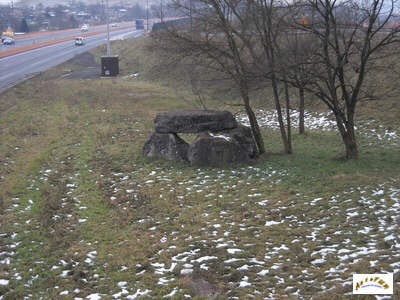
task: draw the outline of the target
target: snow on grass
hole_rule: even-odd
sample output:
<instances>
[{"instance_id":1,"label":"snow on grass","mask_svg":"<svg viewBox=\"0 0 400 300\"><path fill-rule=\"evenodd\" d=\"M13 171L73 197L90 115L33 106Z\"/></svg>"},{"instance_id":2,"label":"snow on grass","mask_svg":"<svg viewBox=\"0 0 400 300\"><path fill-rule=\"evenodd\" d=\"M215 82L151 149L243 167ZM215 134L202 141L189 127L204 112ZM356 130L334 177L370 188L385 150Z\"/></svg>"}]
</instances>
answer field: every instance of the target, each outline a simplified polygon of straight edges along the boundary
<instances>
[{"instance_id":1,"label":"snow on grass","mask_svg":"<svg viewBox=\"0 0 400 300\"><path fill-rule=\"evenodd\" d=\"M216 256L203 256L205 257L200 257L196 259L191 260L192 263L197 262L197 263L201 263L205 261L214 260L218 259L218 257Z\"/></svg>"},{"instance_id":2,"label":"snow on grass","mask_svg":"<svg viewBox=\"0 0 400 300\"><path fill-rule=\"evenodd\" d=\"M237 287L245 287L250 295L256 295L256 282L273 273L271 284L276 284L285 288L296 278L305 284L292 289L300 296L305 289L314 289L314 277L325 276L323 290L333 289L340 284L346 285L351 278L352 271L367 260L378 261L370 266L382 268L382 254L387 253L400 252L396 247L385 249L378 245L379 241L396 244L395 233L398 228L393 222L387 222L385 217L389 213L395 217L399 214L399 190L393 182L377 186L362 186L331 195L315 196L296 194L296 202L284 203L274 200L258 200L266 195L256 187L266 178L286 176L289 171L249 166L232 170L214 170L216 175L212 176L199 169L196 176L187 179L182 177L177 185L167 169L154 170L159 178L163 178L163 186L159 191L163 199L168 199L168 195L171 191L183 200L200 190L203 197L209 201L223 199L218 196L224 194L214 190L216 186L230 192L239 186L255 184L245 195L232 200L220 210L212 211L217 207L212 204L204 207L199 216L203 223L198 233L191 233L180 237L187 244L186 251L176 252L180 245L171 244L170 235L163 231L163 225L150 222L148 228L149 232L159 232L161 237L166 237L160 243L164 250L160 256L160 263L155 256L151 266L160 269L158 284L169 285L178 276L191 276L197 269L208 272L212 272L222 267L228 275L233 269L245 275L234 283ZM245 204L250 217L239 220L232 220L237 208ZM244 237L255 236L251 243L244 243L235 237L242 232L252 232ZM396 269L399 257L387 261L386 267ZM258 238L262 238L265 242L264 253L260 249ZM258 247L257 257L251 252L254 246ZM273 237L276 231L280 232L278 242ZM292 229L301 230L301 234L291 234ZM177 272L166 272L172 265ZM193 206L189 205L183 211L190 212ZM213 255L204 255L203 247L207 247L207 252ZM149 178L143 177L141 182L146 182ZM273 291L269 297L277 295ZM271 221L271 212L275 213ZM270 234L263 234L266 229ZM365 246L361 241L368 241ZM315 289L316 294L322 290ZM166 278L163 274L170 274ZM183 189L184 193L178 194Z\"/></svg>"},{"instance_id":3,"label":"snow on grass","mask_svg":"<svg viewBox=\"0 0 400 300\"><path fill-rule=\"evenodd\" d=\"M161 275L165 273L169 273L173 272L173 271L177 265L177 263L172 263L170 267L168 269L163 267L166 265L162 263L153 263L151 264L155 269L155 274L159 274Z\"/></svg>"},{"instance_id":4,"label":"snow on grass","mask_svg":"<svg viewBox=\"0 0 400 300\"><path fill-rule=\"evenodd\" d=\"M158 283L156 284L161 285L167 285L171 282L175 280L175 278L172 278L168 279L164 277L161 277L158 279Z\"/></svg>"},{"instance_id":5,"label":"snow on grass","mask_svg":"<svg viewBox=\"0 0 400 300\"><path fill-rule=\"evenodd\" d=\"M0 279L0 285L5 286L9 284L9 280L4 279Z\"/></svg>"},{"instance_id":6,"label":"snow on grass","mask_svg":"<svg viewBox=\"0 0 400 300\"><path fill-rule=\"evenodd\" d=\"M282 221L279 222L275 221L266 221L264 225L265 226L269 226L278 225L282 223Z\"/></svg>"},{"instance_id":7,"label":"snow on grass","mask_svg":"<svg viewBox=\"0 0 400 300\"><path fill-rule=\"evenodd\" d=\"M371 120L369 121L359 121L355 128L357 132L367 137L376 141L386 141L393 145L399 145L400 138L400 134L395 130L387 128L377 122L378 121ZM304 114L304 123L306 130L321 130L326 131L337 130L336 120L331 112L320 112L320 113L305 111ZM260 127L266 127L272 129L279 129L278 117L276 111L271 111L259 110L255 112ZM291 109L290 116L293 128L297 128L299 123L299 112ZM244 125L250 126L247 115L243 113L237 116L237 120ZM284 123L285 121L286 116L284 114ZM369 144L371 145L374 143L370 141Z\"/></svg>"},{"instance_id":8,"label":"snow on grass","mask_svg":"<svg viewBox=\"0 0 400 300\"><path fill-rule=\"evenodd\" d=\"M336 123L332 117L331 113L313 113L305 111L304 117L305 121L305 127L310 130L330 130L335 129ZM258 110L256 112L256 116L259 123L260 127L267 127L273 129L279 129L278 117L276 112L272 111ZM295 128L298 124L299 112L295 110L291 110L290 117L293 125ZM246 126L250 125L248 120L247 115L243 114L237 117L238 121Z\"/></svg>"},{"instance_id":9,"label":"snow on grass","mask_svg":"<svg viewBox=\"0 0 400 300\"><path fill-rule=\"evenodd\" d=\"M94 293L89 295L85 298L87 299L92 300L99 300L101 299L103 295L98 293Z\"/></svg>"},{"instance_id":10,"label":"snow on grass","mask_svg":"<svg viewBox=\"0 0 400 300\"><path fill-rule=\"evenodd\" d=\"M244 251L241 249L229 248L231 249L226 249L226 250L229 254L233 254L238 253Z\"/></svg>"},{"instance_id":11,"label":"snow on grass","mask_svg":"<svg viewBox=\"0 0 400 300\"><path fill-rule=\"evenodd\" d=\"M175 201L170 205L171 211L163 211L158 215L146 215L147 209L129 224L139 228L141 234L156 244L154 254L145 262L127 267L130 262L121 257L121 263L112 267L120 273L108 295L92 294L86 299L99 299L103 297L134 299L150 294L153 289L158 297L176 297L179 290L175 287L181 278L195 276L199 274L212 274L217 283L229 281L227 295L239 293L240 297L255 297L261 293L264 298L275 298L288 290L305 298L310 290L314 293L347 286L353 272L385 270L389 272L398 272L400 261L400 240L398 236L398 223L400 212L400 190L396 181L368 186L355 187L332 194L297 193L290 196L277 199L267 192L281 178L290 174L290 170L268 167L247 166L224 170L214 169L205 171L198 168L191 177L171 167L155 167L153 171L136 169L102 177L112 185L105 199L117 207L134 213L141 208L138 204L140 197L137 185L141 185L155 192L160 201ZM80 266L90 270L87 281L101 282L107 266L97 269L98 257L102 257L92 245L82 241L85 250L81 254ZM59 280L66 280L74 274L75 261L64 258L52 269ZM18 232L10 240L7 247L16 251L20 248ZM142 289L129 290L128 283L132 275ZM74 198L75 194L63 202L74 201L77 210L85 204ZM8 250L0 253L1 259L7 258L12 266L12 256ZM70 185L68 191L75 193L79 185L75 183ZM260 282L266 282L265 292L260 292ZM25 208L22 204L12 209L20 211ZM79 217L73 215L72 219L79 223ZM28 200L27 205L35 205L34 197L31 204ZM317 288L315 278L322 284ZM143 200L146 206L151 198ZM31 274L29 278L33 279L36 274ZM58 294L67 292L60 290Z\"/></svg>"},{"instance_id":12,"label":"snow on grass","mask_svg":"<svg viewBox=\"0 0 400 300\"><path fill-rule=\"evenodd\" d=\"M170 293L162 297L165 298L172 297L178 292L178 288L175 287Z\"/></svg>"},{"instance_id":13,"label":"snow on grass","mask_svg":"<svg viewBox=\"0 0 400 300\"><path fill-rule=\"evenodd\" d=\"M193 273L193 269L185 268L183 269L181 269L180 274L183 275L188 275L192 273Z\"/></svg>"},{"instance_id":14,"label":"snow on grass","mask_svg":"<svg viewBox=\"0 0 400 300\"><path fill-rule=\"evenodd\" d=\"M127 294L126 299L131 300L137 299L139 297L149 295L151 292L152 291L147 289L143 291L140 289L139 289L135 292L136 293L132 295L128 295Z\"/></svg>"}]
</instances>

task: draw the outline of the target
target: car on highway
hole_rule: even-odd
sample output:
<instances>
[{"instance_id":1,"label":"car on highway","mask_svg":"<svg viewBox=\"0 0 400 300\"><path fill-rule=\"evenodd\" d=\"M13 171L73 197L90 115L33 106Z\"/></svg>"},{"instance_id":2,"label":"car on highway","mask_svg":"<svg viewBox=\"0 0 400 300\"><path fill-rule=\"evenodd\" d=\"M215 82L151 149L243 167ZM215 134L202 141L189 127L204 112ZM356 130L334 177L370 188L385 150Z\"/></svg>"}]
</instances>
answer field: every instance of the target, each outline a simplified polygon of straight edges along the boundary
<instances>
[{"instance_id":1,"label":"car on highway","mask_svg":"<svg viewBox=\"0 0 400 300\"><path fill-rule=\"evenodd\" d=\"M14 31L9 27L8 29L1 34L1 39L2 43L6 38L13 38L14 36Z\"/></svg>"},{"instance_id":2,"label":"car on highway","mask_svg":"<svg viewBox=\"0 0 400 300\"><path fill-rule=\"evenodd\" d=\"M83 46L85 43L85 41L83 37L76 37L75 40L75 45L78 46Z\"/></svg>"},{"instance_id":3,"label":"car on highway","mask_svg":"<svg viewBox=\"0 0 400 300\"><path fill-rule=\"evenodd\" d=\"M5 37L3 40L3 45L11 45L15 44L15 40L13 38L9 37Z\"/></svg>"},{"instance_id":4,"label":"car on highway","mask_svg":"<svg viewBox=\"0 0 400 300\"><path fill-rule=\"evenodd\" d=\"M87 32L88 30L88 25L87 24L83 24L81 28L82 33L83 32Z\"/></svg>"},{"instance_id":5,"label":"car on highway","mask_svg":"<svg viewBox=\"0 0 400 300\"><path fill-rule=\"evenodd\" d=\"M111 27L119 27L119 24L115 23L113 23L112 22Z\"/></svg>"}]
</instances>

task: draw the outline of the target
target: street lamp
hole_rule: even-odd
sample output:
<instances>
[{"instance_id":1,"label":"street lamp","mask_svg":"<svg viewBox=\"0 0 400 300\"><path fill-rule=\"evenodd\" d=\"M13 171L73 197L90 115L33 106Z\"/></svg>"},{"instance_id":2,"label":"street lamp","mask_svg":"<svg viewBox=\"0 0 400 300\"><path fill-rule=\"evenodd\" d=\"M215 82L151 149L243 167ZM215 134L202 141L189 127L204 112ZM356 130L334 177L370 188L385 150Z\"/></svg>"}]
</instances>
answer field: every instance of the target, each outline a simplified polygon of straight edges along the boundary
<instances>
[{"instance_id":1,"label":"street lamp","mask_svg":"<svg viewBox=\"0 0 400 300\"><path fill-rule=\"evenodd\" d=\"M161 22L163 22L163 0L161 0L160 15Z\"/></svg>"},{"instance_id":2,"label":"street lamp","mask_svg":"<svg viewBox=\"0 0 400 300\"><path fill-rule=\"evenodd\" d=\"M149 29L149 14L148 10L149 6L149 0L147 0L146 11L146 29L147 33Z\"/></svg>"},{"instance_id":3,"label":"street lamp","mask_svg":"<svg viewBox=\"0 0 400 300\"><path fill-rule=\"evenodd\" d=\"M107 56L110 56L110 40L109 23L109 13L108 0L106 0L106 16L107 32Z\"/></svg>"}]
</instances>

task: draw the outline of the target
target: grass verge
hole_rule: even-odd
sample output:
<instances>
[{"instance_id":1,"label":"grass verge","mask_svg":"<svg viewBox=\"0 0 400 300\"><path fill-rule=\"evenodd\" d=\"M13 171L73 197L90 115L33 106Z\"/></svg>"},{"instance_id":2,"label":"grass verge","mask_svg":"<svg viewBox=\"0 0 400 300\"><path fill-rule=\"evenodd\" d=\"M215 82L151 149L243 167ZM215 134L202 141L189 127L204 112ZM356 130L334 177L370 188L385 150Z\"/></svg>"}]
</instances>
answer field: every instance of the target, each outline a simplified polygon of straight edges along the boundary
<instances>
[{"instance_id":1,"label":"grass verge","mask_svg":"<svg viewBox=\"0 0 400 300\"><path fill-rule=\"evenodd\" d=\"M278 131L266 126L262 129L268 153L250 164L223 168L196 168L188 165L144 158L141 149L153 126L153 118L160 111L190 107L187 101L176 95L176 89L140 79L123 78L88 80L61 80L63 68L77 68L65 64L9 90L0 96L3 109L0 114L0 176L2 206L0 252L0 296L4 299L96 299L172 298L268 299L370 299L370 296L351 297L352 273L395 273L395 292L398 296L400 261L399 219L400 205L400 148L398 142L369 132L373 129L379 133L379 123L371 123L360 131L360 160L346 162L337 158L343 151L338 133L327 130L310 130L306 136L294 135L294 154L289 156L279 154L281 147ZM130 63L122 61L123 75L134 71ZM131 43L117 45L128 53Z\"/></svg>"}]
</instances>

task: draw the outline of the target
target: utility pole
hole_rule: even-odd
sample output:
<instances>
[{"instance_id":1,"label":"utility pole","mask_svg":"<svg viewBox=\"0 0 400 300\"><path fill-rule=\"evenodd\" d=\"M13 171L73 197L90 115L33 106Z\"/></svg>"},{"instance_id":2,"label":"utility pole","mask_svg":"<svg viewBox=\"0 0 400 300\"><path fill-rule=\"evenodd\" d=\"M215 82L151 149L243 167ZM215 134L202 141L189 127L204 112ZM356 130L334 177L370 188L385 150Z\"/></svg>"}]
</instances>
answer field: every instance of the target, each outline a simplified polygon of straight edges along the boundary
<instances>
[{"instance_id":1,"label":"utility pole","mask_svg":"<svg viewBox=\"0 0 400 300\"><path fill-rule=\"evenodd\" d=\"M163 22L163 0L161 0L160 15L161 22Z\"/></svg>"},{"instance_id":2,"label":"utility pole","mask_svg":"<svg viewBox=\"0 0 400 300\"><path fill-rule=\"evenodd\" d=\"M11 17L9 23L9 27L10 27L15 31L16 29L14 27L14 2L15 1L11 0Z\"/></svg>"},{"instance_id":3,"label":"utility pole","mask_svg":"<svg viewBox=\"0 0 400 300\"><path fill-rule=\"evenodd\" d=\"M100 23L103 24L105 24L102 22L105 22L105 13L104 0L101 0L101 13L102 11L101 16L101 18Z\"/></svg>"},{"instance_id":4,"label":"utility pole","mask_svg":"<svg viewBox=\"0 0 400 300\"><path fill-rule=\"evenodd\" d=\"M149 0L147 0L146 11L146 29L147 33L149 29L149 10L148 12L149 6Z\"/></svg>"},{"instance_id":5,"label":"utility pole","mask_svg":"<svg viewBox=\"0 0 400 300\"><path fill-rule=\"evenodd\" d=\"M110 40L109 23L109 11L108 0L106 0L106 14L107 30L107 56L110 56Z\"/></svg>"},{"instance_id":6,"label":"utility pole","mask_svg":"<svg viewBox=\"0 0 400 300\"><path fill-rule=\"evenodd\" d=\"M193 27L192 12L192 0L190 0L189 15L190 13L190 26L191 32L193 31Z\"/></svg>"}]
</instances>

